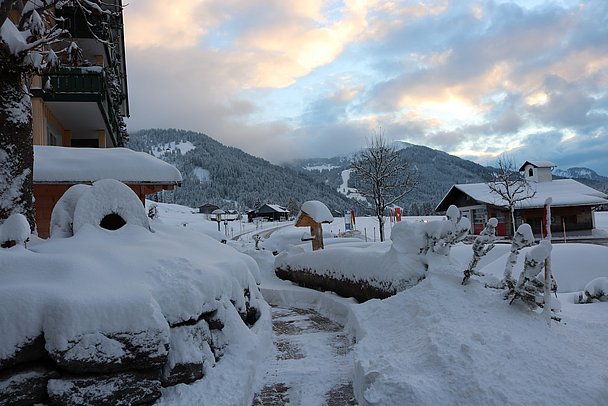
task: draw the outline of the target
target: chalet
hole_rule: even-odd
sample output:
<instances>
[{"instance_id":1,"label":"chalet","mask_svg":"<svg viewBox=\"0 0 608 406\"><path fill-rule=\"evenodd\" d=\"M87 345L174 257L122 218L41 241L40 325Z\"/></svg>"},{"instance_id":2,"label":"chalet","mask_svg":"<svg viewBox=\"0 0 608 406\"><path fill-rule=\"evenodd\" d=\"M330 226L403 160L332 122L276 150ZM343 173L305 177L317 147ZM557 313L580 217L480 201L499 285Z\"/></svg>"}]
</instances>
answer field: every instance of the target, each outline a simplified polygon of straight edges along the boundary
<instances>
[{"instance_id":1,"label":"chalet","mask_svg":"<svg viewBox=\"0 0 608 406\"><path fill-rule=\"evenodd\" d=\"M534 196L516 204L515 213L516 227L523 223L529 223L536 235L541 233L544 202L547 198L552 197L552 231L561 231L590 230L595 228L594 211L595 207L608 203L608 196L605 194L571 179L565 179L553 180L551 171L556 165L548 161L526 161L519 169L530 184L531 190L535 192ZM452 204L459 207L464 216L471 220L473 234L479 234L483 229L488 219L494 217L498 219L497 235L512 235L510 215L505 202L500 196L491 192L486 182L475 184L459 184L453 185L437 206L435 211L444 212Z\"/></svg>"},{"instance_id":2,"label":"chalet","mask_svg":"<svg viewBox=\"0 0 608 406\"><path fill-rule=\"evenodd\" d=\"M69 32L71 41L77 43L82 53L78 63L71 62L45 76L33 78L31 87L32 101L32 121L34 152L33 194L35 199L36 220L39 237L48 237L51 212L56 202L69 187L77 183L91 183L99 179L112 178L128 184L136 193L143 203L146 195L172 188L181 183L181 176L175 168L153 157L123 148L126 134L124 118L129 116L129 112L123 24L121 0L108 0L102 6L118 12L110 14L99 13L85 18L79 8L65 6L54 11L61 27Z\"/></svg>"},{"instance_id":3,"label":"chalet","mask_svg":"<svg viewBox=\"0 0 608 406\"><path fill-rule=\"evenodd\" d=\"M218 210L219 208L219 206L208 203L201 206L199 206L199 213L204 214L211 214L214 210Z\"/></svg>"},{"instance_id":4,"label":"chalet","mask_svg":"<svg viewBox=\"0 0 608 406\"><path fill-rule=\"evenodd\" d=\"M281 206L272 204L264 204L259 208L255 210L247 212L249 222L252 222L255 218L259 218L263 219L267 221L283 221L287 220L289 215L289 211L285 208Z\"/></svg>"}]
</instances>

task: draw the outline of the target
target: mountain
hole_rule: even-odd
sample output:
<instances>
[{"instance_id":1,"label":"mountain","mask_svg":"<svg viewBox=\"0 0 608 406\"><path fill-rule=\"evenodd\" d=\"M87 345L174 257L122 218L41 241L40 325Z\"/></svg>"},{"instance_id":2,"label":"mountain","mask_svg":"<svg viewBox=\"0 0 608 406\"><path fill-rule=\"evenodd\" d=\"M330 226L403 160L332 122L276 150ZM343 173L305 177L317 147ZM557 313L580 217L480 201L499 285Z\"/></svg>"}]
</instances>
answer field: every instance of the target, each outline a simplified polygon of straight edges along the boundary
<instances>
[{"instance_id":1,"label":"mountain","mask_svg":"<svg viewBox=\"0 0 608 406\"><path fill-rule=\"evenodd\" d=\"M406 143L398 143L393 145L404 159L408 161L418 172L420 181L416 189L406 196L399 204L407 210L408 214L416 215L421 214L434 214L434 208L454 183L472 183L483 182L489 177L490 169L470 161L459 158L437 150L422 146ZM303 173L307 173L318 181L323 182L349 196L357 197L353 193L358 180L350 178L349 167L354 155L331 158L302 159L294 161L289 164L290 167Z\"/></svg>"},{"instance_id":2,"label":"mountain","mask_svg":"<svg viewBox=\"0 0 608 406\"><path fill-rule=\"evenodd\" d=\"M554 168L553 173L556 177L566 178L570 178L578 181L586 185L601 191L608 191L608 177L597 174L594 170L588 168L580 167L573 167L565 170L555 169Z\"/></svg>"},{"instance_id":3,"label":"mountain","mask_svg":"<svg viewBox=\"0 0 608 406\"><path fill-rule=\"evenodd\" d=\"M197 207L210 202L222 208L244 210L258 207L264 203L287 206L289 200L294 199L301 203L308 200L322 200L331 210L340 211L353 206L352 202L333 188L316 180L307 173L275 165L246 153L236 148L226 146L203 134L190 131L171 129L151 129L130 133L128 148L149 153L174 165L181 171L183 178L182 186L166 194L166 200L191 207Z\"/></svg>"}]
</instances>

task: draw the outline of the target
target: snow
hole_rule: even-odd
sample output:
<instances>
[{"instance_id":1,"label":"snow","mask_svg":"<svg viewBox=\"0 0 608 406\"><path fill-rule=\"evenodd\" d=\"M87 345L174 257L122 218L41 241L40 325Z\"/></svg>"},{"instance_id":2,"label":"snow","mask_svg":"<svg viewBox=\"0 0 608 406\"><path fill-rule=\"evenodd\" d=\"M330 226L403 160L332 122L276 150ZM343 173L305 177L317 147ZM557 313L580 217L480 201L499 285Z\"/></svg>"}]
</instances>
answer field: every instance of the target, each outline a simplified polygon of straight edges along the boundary
<instances>
[{"instance_id":1,"label":"snow","mask_svg":"<svg viewBox=\"0 0 608 406\"><path fill-rule=\"evenodd\" d=\"M19 244L24 243L29 238L30 232L30 226L25 216L19 213L14 213L5 220L0 226L0 243L3 243L7 241L14 241Z\"/></svg>"},{"instance_id":2,"label":"snow","mask_svg":"<svg viewBox=\"0 0 608 406\"><path fill-rule=\"evenodd\" d=\"M362 202L367 202L366 198L358 193L356 188L352 188L348 187L348 183L352 169L346 169L341 172L342 183L337 190L340 193L348 197L356 200Z\"/></svg>"},{"instance_id":3,"label":"snow","mask_svg":"<svg viewBox=\"0 0 608 406\"><path fill-rule=\"evenodd\" d=\"M139 336L140 341L154 346L169 341L169 325L197 318L203 313L223 308L229 323L241 325L227 325L225 333L238 335L235 353L252 351L253 346L260 352L263 345L255 333L244 325L231 302L239 309L244 309L243 289L251 291L251 304L261 309L263 313L268 311L258 291L253 274L259 272L254 260L204 235L188 229L154 223L154 233L136 225L128 224L116 231L107 231L84 223L74 237L34 241L27 250L21 246L0 250L0 324L0 357L7 358L20 346L43 334L48 352L72 350L66 355L72 359L87 359L94 347L99 347L108 359L119 360L124 349L116 342L108 338L109 334L131 333ZM79 343L74 347L69 347L68 343Z\"/></svg>"},{"instance_id":4,"label":"snow","mask_svg":"<svg viewBox=\"0 0 608 406\"><path fill-rule=\"evenodd\" d=\"M569 243L567 244L554 244L551 253L551 269L558 286L558 293L582 292L589 281L602 276L608 276L608 271L605 266L608 261L608 247L590 244ZM493 277L497 280L502 279L506 262L509 254L510 245L498 244L493 251L494 259L480 270L489 277ZM514 267L513 278L517 280L522 269L525 256L532 248L524 248L521 252Z\"/></svg>"},{"instance_id":5,"label":"snow","mask_svg":"<svg viewBox=\"0 0 608 406\"><path fill-rule=\"evenodd\" d=\"M210 181L210 174L209 170L208 170L198 166L193 169L193 175L201 182L206 182Z\"/></svg>"},{"instance_id":6,"label":"snow","mask_svg":"<svg viewBox=\"0 0 608 406\"><path fill-rule=\"evenodd\" d=\"M504 291L484 287L487 282L502 279L511 244L499 244L478 262L478 270L487 275L461 286L462 274L472 254L471 245L456 244L447 255L428 254L424 259L426 279L390 298L357 304L351 299L298 287L274 276L274 258L269 247L290 250L293 257L310 252L310 244L299 241L302 231L289 223L263 223L264 229L248 223L239 240L222 245L203 235L204 230L217 230L217 224L182 206L158 204L159 219L150 222L154 233L132 224L112 232L87 225L74 237L32 242L28 251L22 245L0 251L0 332L0 355L14 347L9 345L44 332L53 348L75 335L83 338L75 356L86 356L93 345L100 346L111 360L119 356L121 349L113 342L96 335L101 324L107 330L141 331L142 327L154 328L169 341L173 340L166 329L167 322L187 319L190 315L212 307L227 312L225 334L233 340L216 366L205 370L206 377L192 384L164 388L159 405L191 404L236 405L251 404L254 392L264 386L265 361L273 352L270 313L260 297L261 319L250 330L241 324L229 301L235 289L255 285L252 274L256 272L264 300L276 305L313 309L344 326L354 342L352 373L355 395L359 405L446 404L470 404L509 405L606 404L608 373L605 363L605 339L608 335L608 303L574 304L587 285L604 286L607 276L608 246L575 243L552 245L552 271L558 283L562 322L547 326L541 314L515 302L511 305L503 299ZM404 230L423 229L426 223L414 218L387 228L394 241L377 243L335 237L344 220L337 217L332 225L324 225L325 245L319 265L339 266L390 275L396 270L397 255L412 260L412 256L397 251L390 262L387 258L393 242L413 237ZM198 353L184 347L173 355L174 361L210 356L204 347ZM525 255L535 248L524 248L519 256L512 276L519 277ZM302 375L303 387L314 387L321 375ZM608 213L596 213L597 227L608 228ZM377 224L370 218L356 218L359 229ZM311 349L323 345L320 337L306 336ZM261 250L254 250L253 234L262 235ZM127 297L129 306L123 309L116 300ZM123 318L115 318L118 311L127 313ZM294 372L302 366L294 359Z\"/></svg>"},{"instance_id":7,"label":"snow","mask_svg":"<svg viewBox=\"0 0 608 406\"><path fill-rule=\"evenodd\" d=\"M549 182L531 183L532 186L536 193L534 197L521 201L516 204L516 209L535 208L539 208L543 207L546 199L552 197L552 207L583 205L599 205L608 203L608 196L605 194L571 179L562 179ZM491 192L486 183L477 183L475 184L457 184L452 187L460 190L480 202L501 206L508 204L499 196Z\"/></svg>"},{"instance_id":8,"label":"snow","mask_svg":"<svg viewBox=\"0 0 608 406\"><path fill-rule=\"evenodd\" d=\"M550 161L544 160L528 160L523 164L522 165L520 170L521 172L526 165L527 164L529 164L537 168L553 168L558 166L554 163Z\"/></svg>"},{"instance_id":9,"label":"snow","mask_svg":"<svg viewBox=\"0 0 608 406\"><path fill-rule=\"evenodd\" d=\"M173 166L161 160L142 152L136 152L126 148L74 148L51 146L34 146L34 182L39 183L93 182L101 179L110 178L126 183L180 184L182 180L180 172Z\"/></svg>"},{"instance_id":10,"label":"snow","mask_svg":"<svg viewBox=\"0 0 608 406\"><path fill-rule=\"evenodd\" d=\"M10 51L12 55L16 55L21 52L27 48L27 44L24 36L17 28L8 17L4 22L0 28L0 39L7 44Z\"/></svg>"},{"instance_id":11,"label":"snow","mask_svg":"<svg viewBox=\"0 0 608 406\"><path fill-rule=\"evenodd\" d=\"M329 164L323 164L325 165L307 166L302 169L304 169L310 171L317 171L321 172L325 170L331 171L330 170L339 168L339 166L337 166Z\"/></svg>"},{"instance_id":12,"label":"snow","mask_svg":"<svg viewBox=\"0 0 608 406\"><path fill-rule=\"evenodd\" d=\"M302 204L300 210L301 213L298 215L298 219L302 213L304 213L311 217L315 222L320 223L329 223L333 222L333 216L330 211L325 204L317 200L310 200L312 201L307 201Z\"/></svg>"},{"instance_id":13,"label":"snow","mask_svg":"<svg viewBox=\"0 0 608 406\"><path fill-rule=\"evenodd\" d=\"M192 142L188 141L180 141L179 143L173 142L158 146L151 152L155 157L160 158L168 153L168 152L179 151L181 155L183 155L190 151L191 151L197 148Z\"/></svg>"},{"instance_id":14,"label":"snow","mask_svg":"<svg viewBox=\"0 0 608 406\"><path fill-rule=\"evenodd\" d=\"M51 213L50 230L50 238L65 238L73 235L74 212L78 201L83 192L89 189L90 185L81 184L77 184L70 187L60 198L55 205Z\"/></svg>"},{"instance_id":15,"label":"snow","mask_svg":"<svg viewBox=\"0 0 608 406\"><path fill-rule=\"evenodd\" d=\"M94 182L92 186L82 191L75 206L73 214L73 231L75 235L86 225L91 225L95 227L99 227L102 220L106 216L112 214L116 214L122 218L125 223L135 225L149 230L149 224L146 212L138 197L132 189L123 183L113 179L103 179L98 181Z\"/></svg>"},{"instance_id":16,"label":"snow","mask_svg":"<svg viewBox=\"0 0 608 406\"><path fill-rule=\"evenodd\" d=\"M600 300L608 301L608 277L601 277L594 279L588 283L585 287L584 291L586 296L590 296L596 298L600 298Z\"/></svg>"}]
</instances>

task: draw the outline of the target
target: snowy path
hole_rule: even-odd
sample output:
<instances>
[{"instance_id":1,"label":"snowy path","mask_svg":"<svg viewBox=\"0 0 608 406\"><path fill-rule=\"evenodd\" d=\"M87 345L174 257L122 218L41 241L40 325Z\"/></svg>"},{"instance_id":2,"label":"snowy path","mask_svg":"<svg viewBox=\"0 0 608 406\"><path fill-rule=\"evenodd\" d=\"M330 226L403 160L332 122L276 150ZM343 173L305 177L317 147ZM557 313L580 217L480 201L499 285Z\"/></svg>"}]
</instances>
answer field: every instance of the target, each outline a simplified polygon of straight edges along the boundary
<instances>
[{"instance_id":1,"label":"snowy path","mask_svg":"<svg viewBox=\"0 0 608 406\"><path fill-rule=\"evenodd\" d=\"M337 406L356 405L353 393L352 381L353 361L351 353L352 345L342 326L322 316L313 310L306 310L278 306L272 308L273 328L273 339L275 347L275 358L268 361L263 386L253 400L253 406L304 405L322 405Z\"/></svg>"}]
</instances>

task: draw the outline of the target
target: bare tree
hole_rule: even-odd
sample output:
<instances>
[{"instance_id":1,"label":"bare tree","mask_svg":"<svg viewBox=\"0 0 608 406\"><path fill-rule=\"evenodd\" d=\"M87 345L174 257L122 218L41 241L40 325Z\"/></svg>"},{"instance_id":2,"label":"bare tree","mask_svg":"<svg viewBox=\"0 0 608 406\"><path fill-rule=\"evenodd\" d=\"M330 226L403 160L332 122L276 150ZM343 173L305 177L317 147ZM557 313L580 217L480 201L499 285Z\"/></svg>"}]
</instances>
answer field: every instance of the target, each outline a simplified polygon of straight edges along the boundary
<instances>
[{"instance_id":1,"label":"bare tree","mask_svg":"<svg viewBox=\"0 0 608 406\"><path fill-rule=\"evenodd\" d=\"M35 222L32 187L33 179L33 153L32 108L28 85L34 75L42 75L60 64L61 55L69 63L75 63L80 51L75 43L66 44L63 49L60 43L61 38L69 36L68 31L60 28L61 19L55 15L55 11L63 7L72 7L80 9L88 25L92 28L94 16L115 15L121 6L117 5L115 11L110 11L108 4L99 0L0 0L0 222L14 213L24 214L33 230Z\"/></svg>"},{"instance_id":2,"label":"bare tree","mask_svg":"<svg viewBox=\"0 0 608 406\"><path fill-rule=\"evenodd\" d=\"M492 174L492 178L487 183L491 192L499 197L500 201L496 205L509 210L511 219L511 232L514 237L516 229L515 220L515 208L518 203L535 196L536 192L530 183L517 171L512 157L503 155L497 159L497 171Z\"/></svg>"},{"instance_id":3,"label":"bare tree","mask_svg":"<svg viewBox=\"0 0 608 406\"><path fill-rule=\"evenodd\" d=\"M379 223L380 241L384 241L384 214L387 208L395 203L412 191L419 181L416 171L401 157L397 149L389 145L380 128L373 135L366 148L362 150L351 164L351 168L354 174L359 177L360 183L357 190L363 196L372 200L374 211Z\"/></svg>"}]
</instances>

